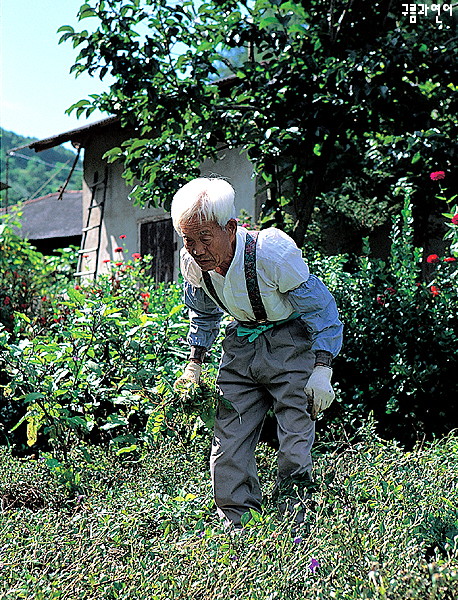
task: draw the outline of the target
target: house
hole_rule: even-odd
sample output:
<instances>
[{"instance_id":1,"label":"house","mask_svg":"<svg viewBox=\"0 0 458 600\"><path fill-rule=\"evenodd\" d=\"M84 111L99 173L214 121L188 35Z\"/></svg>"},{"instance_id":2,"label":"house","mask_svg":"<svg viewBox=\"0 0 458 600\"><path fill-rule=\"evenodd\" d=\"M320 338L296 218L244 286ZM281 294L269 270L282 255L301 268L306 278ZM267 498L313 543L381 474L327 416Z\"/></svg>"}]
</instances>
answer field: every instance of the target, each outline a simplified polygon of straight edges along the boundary
<instances>
[{"instance_id":1,"label":"house","mask_svg":"<svg viewBox=\"0 0 458 600\"><path fill-rule=\"evenodd\" d=\"M104 153L136 134L122 127L118 117L109 117L98 122L45 139L32 142L29 147L38 152L70 141L75 147L84 149L83 174L83 214L82 237L78 275L83 278L91 278L110 269L106 260L129 260L134 253L153 255L153 273L157 281L176 281L178 276L180 239L174 231L170 215L161 208L147 207L135 207L129 199L131 189L122 177L123 167L120 163L109 163L103 159ZM251 163L243 152L236 150L224 150L218 163L210 161L201 164L201 176L220 175L228 179L236 191L236 208L239 214L243 209L257 218L259 210L255 203L256 184ZM115 251L122 246L123 252Z\"/></svg>"},{"instance_id":2,"label":"house","mask_svg":"<svg viewBox=\"0 0 458 600\"><path fill-rule=\"evenodd\" d=\"M79 247L81 243L83 222L82 191L66 191L62 194L53 193L26 201L19 206L22 214L20 221L23 227L16 228L16 233L23 238L29 240L42 254L51 254L57 249L67 247L71 245ZM5 209L0 210L4 213Z\"/></svg>"}]
</instances>

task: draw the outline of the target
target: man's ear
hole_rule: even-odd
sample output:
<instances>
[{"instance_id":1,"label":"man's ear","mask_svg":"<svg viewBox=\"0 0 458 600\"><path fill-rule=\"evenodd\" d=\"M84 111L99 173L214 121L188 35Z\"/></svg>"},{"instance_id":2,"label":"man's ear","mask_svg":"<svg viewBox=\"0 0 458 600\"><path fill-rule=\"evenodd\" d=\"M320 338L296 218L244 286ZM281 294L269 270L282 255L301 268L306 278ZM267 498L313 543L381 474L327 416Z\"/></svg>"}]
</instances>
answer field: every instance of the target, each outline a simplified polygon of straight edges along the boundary
<instances>
[{"instance_id":1,"label":"man's ear","mask_svg":"<svg viewBox=\"0 0 458 600\"><path fill-rule=\"evenodd\" d=\"M230 219L227 223L225 228L231 235L235 235L237 230L237 223L236 219Z\"/></svg>"}]
</instances>

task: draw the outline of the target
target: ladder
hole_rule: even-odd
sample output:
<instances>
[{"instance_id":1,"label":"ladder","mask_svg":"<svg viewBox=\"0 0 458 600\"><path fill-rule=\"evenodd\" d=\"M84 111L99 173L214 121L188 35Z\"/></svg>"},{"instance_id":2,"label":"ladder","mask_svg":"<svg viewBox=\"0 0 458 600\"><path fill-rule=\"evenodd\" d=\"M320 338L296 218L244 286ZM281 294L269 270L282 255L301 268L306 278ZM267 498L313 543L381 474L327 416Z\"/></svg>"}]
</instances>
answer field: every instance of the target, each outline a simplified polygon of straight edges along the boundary
<instances>
[{"instance_id":1,"label":"ladder","mask_svg":"<svg viewBox=\"0 0 458 600\"><path fill-rule=\"evenodd\" d=\"M98 269L98 263L101 240L101 229L103 221L105 202L106 202L108 175L108 168L106 166L103 181L98 181L97 172L94 178L94 183L89 187L91 191L91 199L87 211L86 225L82 230L82 237L81 248L78 252L78 267L74 277L80 277L93 275L95 280ZM84 256L95 253L94 262L94 267L92 271L83 270ZM88 248L86 246L89 231L97 230L97 234L95 246ZM100 200L100 189L102 197ZM97 209L96 213L92 212Z\"/></svg>"}]
</instances>

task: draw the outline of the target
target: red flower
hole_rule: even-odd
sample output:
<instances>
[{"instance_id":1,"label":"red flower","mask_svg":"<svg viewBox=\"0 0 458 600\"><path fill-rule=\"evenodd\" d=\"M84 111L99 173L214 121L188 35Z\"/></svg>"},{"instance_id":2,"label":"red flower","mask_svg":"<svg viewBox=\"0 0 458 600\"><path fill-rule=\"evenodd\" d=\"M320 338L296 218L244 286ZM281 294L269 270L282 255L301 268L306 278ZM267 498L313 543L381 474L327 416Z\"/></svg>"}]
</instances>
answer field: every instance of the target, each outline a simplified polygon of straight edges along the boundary
<instances>
[{"instance_id":1,"label":"red flower","mask_svg":"<svg viewBox=\"0 0 458 600\"><path fill-rule=\"evenodd\" d=\"M120 266L124 263L120 262L116 262L115 264L116 266Z\"/></svg>"},{"instance_id":2,"label":"red flower","mask_svg":"<svg viewBox=\"0 0 458 600\"><path fill-rule=\"evenodd\" d=\"M132 256L135 260L140 259L142 258L140 253L133 253Z\"/></svg>"},{"instance_id":3,"label":"red flower","mask_svg":"<svg viewBox=\"0 0 458 600\"><path fill-rule=\"evenodd\" d=\"M458 225L458 213L454 215L451 220L452 224Z\"/></svg>"},{"instance_id":4,"label":"red flower","mask_svg":"<svg viewBox=\"0 0 458 600\"><path fill-rule=\"evenodd\" d=\"M437 254L432 254L428 256L426 260L428 264L429 263L436 263L440 262L440 260Z\"/></svg>"},{"instance_id":5,"label":"red flower","mask_svg":"<svg viewBox=\"0 0 458 600\"><path fill-rule=\"evenodd\" d=\"M9 305L11 302L10 296L9 298L8 296L4 298L4 300L3 304L5 305Z\"/></svg>"},{"instance_id":6,"label":"red flower","mask_svg":"<svg viewBox=\"0 0 458 600\"><path fill-rule=\"evenodd\" d=\"M110 259L107 259L103 260L103 263L109 263L110 261Z\"/></svg>"},{"instance_id":7,"label":"red flower","mask_svg":"<svg viewBox=\"0 0 458 600\"><path fill-rule=\"evenodd\" d=\"M124 234L123 234L119 236L119 239L125 239L127 236Z\"/></svg>"},{"instance_id":8,"label":"red flower","mask_svg":"<svg viewBox=\"0 0 458 600\"><path fill-rule=\"evenodd\" d=\"M118 252L123 252L123 248L122 247L118 247L113 251Z\"/></svg>"},{"instance_id":9,"label":"red flower","mask_svg":"<svg viewBox=\"0 0 458 600\"><path fill-rule=\"evenodd\" d=\"M446 257L445 259L444 257L444 262L455 262L456 260L456 258L454 257Z\"/></svg>"},{"instance_id":10,"label":"red flower","mask_svg":"<svg viewBox=\"0 0 458 600\"><path fill-rule=\"evenodd\" d=\"M148 298L150 297L150 293L145 292L140 294L141 298Z\"/></svg>"},{"instance_id":11,"label":"red flower","mask_svg":"<svg viewBox=\"0 0 458 600\"><path fill-rule=\"evenodd\" d=\"M445 177L445 172L443 171L436 171L438 172L433 172L430 174L430 178L435 181L438 180L444 179Z\"/></svg>"},{"instance_id":12,"label":"red flower","mask_svg":"<svg viewBox=\"0 0 458 600\"><path fill-rule=\"evenodd\" d=\"M393 294L397 291L392 287L388 287L387 289L386 287L386 292L390 292L388 293Z\"/></svg>"},{"instance_id":13,"label":"red flower","mask_svg":"<svg viewBox=\"0 0 458 600\"><path fill-rule=\"evenodd\" d=\"M81 288L81 286L77 285L75 285L74 288L76 290L80 290Z\"/></svg>"},{"instance_id":14,"label":"red flower","mask_svg":"<svg viewBox=\"0 0 458 600\"><path fill-rule=\"evenodd\" d=\"M383 294L382 296L378 295L376 299L378 304L381 304L379 305L384 306L385 302Z\"/></svg>"},{"instance_id":15,"label":"red flower","mask_svg":"<svg viewBox=\"0 0 458 600\"><path fill-rule=\"evenodd\" d=\"M438 287L433 285L433 286L430 287L431 294L434 296L438 296L440 292Z\"/></svg>"}]
</instances>

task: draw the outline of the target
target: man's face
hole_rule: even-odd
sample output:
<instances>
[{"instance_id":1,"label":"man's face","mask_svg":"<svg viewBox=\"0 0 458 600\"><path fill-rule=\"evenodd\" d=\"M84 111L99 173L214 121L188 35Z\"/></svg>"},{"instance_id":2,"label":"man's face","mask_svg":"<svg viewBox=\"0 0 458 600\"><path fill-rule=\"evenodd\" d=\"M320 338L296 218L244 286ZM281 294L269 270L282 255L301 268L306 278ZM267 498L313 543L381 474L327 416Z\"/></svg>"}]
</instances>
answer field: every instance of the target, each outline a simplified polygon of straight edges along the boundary
<instances>
[{"instance_id":1,"label":"man's face","mask_svg":"<svg viewBox=\"0 0 458 600\"><path fill-rule=\"evenodd\" d=\"M200 221L196 216L185 224L181 225L181 230L185 247L203 271L217 270L223 274L227 271L234 255L235 245L235 238L237 226L236 221L232 218L223 230L220 225L213 221Z\"/></svg>"}]
</instances>

